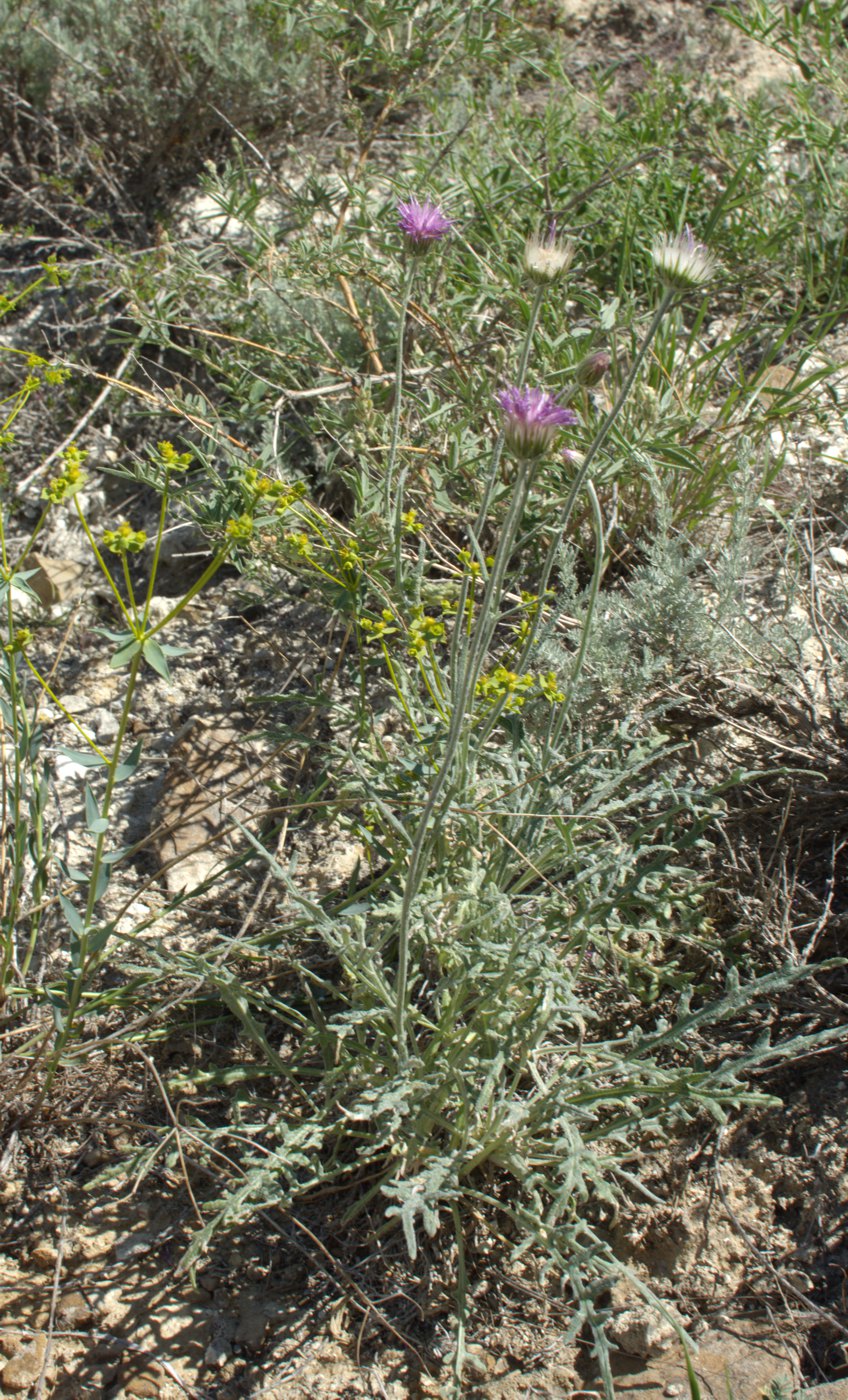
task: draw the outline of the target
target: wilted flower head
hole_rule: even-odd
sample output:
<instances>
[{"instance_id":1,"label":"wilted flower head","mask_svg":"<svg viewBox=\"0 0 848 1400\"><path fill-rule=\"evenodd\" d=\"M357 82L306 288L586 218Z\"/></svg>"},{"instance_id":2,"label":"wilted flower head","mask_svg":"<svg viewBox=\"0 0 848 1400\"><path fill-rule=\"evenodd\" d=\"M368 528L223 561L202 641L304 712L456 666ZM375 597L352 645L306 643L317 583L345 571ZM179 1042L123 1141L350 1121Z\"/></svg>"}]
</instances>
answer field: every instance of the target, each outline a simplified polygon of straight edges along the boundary
<instances>
[{"instance_id":1,"label":"wilted flower head","mask_svg":"<svg viewBox=\"0 0 848 1400\"><path fill-rule=\"evenodd\" d=\"M705 245L696 240L690 227L686 225L681 233L675 236L659 236L655 239L652 250L652 257L667 287L682 290L688 287L702 285L710 279L715 271L716 261L714 256Z\"/></svg>"},{"instance_id":2,"label":"wilted flower head","mask_svg":"<svg viewBox=\"0 0 848 1400\"><path fill-rule=\"evenodd\" d=\"M520 460L532 460L544 454L548 449L561 429L578 423L577 416L572 410L561 407L547 391L537 388L520 388L508 385L497 397L504 414L504 431L507 447Z\"/></svg>"},{"instance_id":3,"label":"wilted flower head","mask_svg":"<svg viewBox=\"0 0 848 1400\"><path fill-rule=\"evenodd\" d=\"M535 235L526 242L524 256L524 267L531 280L543 285L552 283L565 273L570 265L574 255L574 245L568 240L556 240L556 223L552 219L547 232L544 236Z\"/></svg>"},{"instance_id":4,"label":"wilted flower head","mask_svg":"<svg viewBox=\"0 0 848 1400\"><path fill-rule=\"evenodd\" d=\"M450 231L454 221L445 215L438 205L426 201L422 203L413 197L406 201L399 201L397 208L399 226L404 236L407 249L412 254L426 253L432 245L440 240Z\"/></svg>"}]
</instances>

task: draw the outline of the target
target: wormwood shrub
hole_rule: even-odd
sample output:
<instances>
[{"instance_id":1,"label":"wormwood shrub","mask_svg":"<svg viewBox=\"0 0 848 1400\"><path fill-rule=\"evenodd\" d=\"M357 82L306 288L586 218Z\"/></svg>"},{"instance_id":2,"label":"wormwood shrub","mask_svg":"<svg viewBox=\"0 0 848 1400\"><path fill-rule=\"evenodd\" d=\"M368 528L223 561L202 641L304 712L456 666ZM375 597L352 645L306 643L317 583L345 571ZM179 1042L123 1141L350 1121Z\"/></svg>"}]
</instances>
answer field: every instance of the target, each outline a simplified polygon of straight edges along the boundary
<instances>
[{"instance_id":1,"label":"wormwood shrub","mask_svg":"<svg viewBox=\"0 0 848 1400\"><path fill-rule=\"evenodd\" d=\"M0 7L0 110L14 139L5 176L6 218L23 219L59 237L73 232L110 238L117 226L129 231L161 215L170 197L197 174L204 160L221 152L235 132L250 145L261 136L282 143L342 122L346 139L369 141L368 129L382 126L396 109L415 98L421 82L430 82L450 52L455 63L472 56L484 69L501 8L491 0L410 6L405 0L366 0L354 10L339 0L144 0L129 5L120 0L63 0L53 3L2 0ZM501 63L511 47L504 39L497 52ZM38 172L37 189L31 189L34 166Z\"/></svg>"}]
</instances>

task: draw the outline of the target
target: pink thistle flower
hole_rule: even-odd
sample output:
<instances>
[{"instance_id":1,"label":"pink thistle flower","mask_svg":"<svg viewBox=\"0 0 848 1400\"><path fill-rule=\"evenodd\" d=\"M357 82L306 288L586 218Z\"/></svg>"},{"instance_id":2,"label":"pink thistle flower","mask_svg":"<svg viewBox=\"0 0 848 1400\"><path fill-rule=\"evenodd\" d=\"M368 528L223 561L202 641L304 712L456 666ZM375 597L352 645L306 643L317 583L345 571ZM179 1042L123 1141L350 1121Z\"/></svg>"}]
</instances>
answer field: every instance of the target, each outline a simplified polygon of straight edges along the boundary
<instances>
[{"instance_id":1,"label":"pink thistle flower","mask_svg":"<svg viewBox=\"0 0 848 1400\"><path fill-rule=\"evenodd\" d=\"M431 246L442 239L452 228L454 220L446 216L438 205L426 201L422 203L413 197L406 201L399 201L397 208L399 226L403 234L408 252L418 255L428 252Z\"/></svg>"},{"instance_id":2,"label":"pink thistle flower","mask_svg":"<svg viewBox=\"0 0 848 1400\"><path fill-rule=\"evenodd\" d=\"M496 396L504 415L504 431L507 447L519 460L532 460L541 456L547 451L562 428L575 425L578 420L575 412L559 405L554 397L546 391L538 388L521 389L515 386L508 386Z\"/></svg>"}]
</instances>

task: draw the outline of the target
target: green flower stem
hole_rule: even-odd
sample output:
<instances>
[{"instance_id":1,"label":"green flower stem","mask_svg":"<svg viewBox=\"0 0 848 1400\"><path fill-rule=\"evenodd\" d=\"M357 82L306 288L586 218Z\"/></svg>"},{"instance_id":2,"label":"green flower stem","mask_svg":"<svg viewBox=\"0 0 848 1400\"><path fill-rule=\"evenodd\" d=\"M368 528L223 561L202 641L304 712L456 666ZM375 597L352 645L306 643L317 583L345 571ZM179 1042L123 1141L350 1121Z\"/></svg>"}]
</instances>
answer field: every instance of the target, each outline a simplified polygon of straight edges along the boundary
<instances>
[{"instance_id":1,"label":"green flower stem","mask_svg":"<svg viewBox=\"0 0 848 1400\"><path fill-rule=\"evenodd\" d=\"M138 627L139 619L138 610L136 606L128 564L127 554L123 552L121 558L124 578L127 594L129 604L132 615L134 628Z\"/></svg>"},{"instance_id":2,"label":"green flower stem","mask_svg":"<svg viewBox=\"0 0 848 1400\"><path fill-rule=\"evenodd\" d=\"M466 1346L468 1311L468 1284L463 1223L458 1205L452 1201L451 1208L457 1252L456 1318L456 1343L452 1360L452 1375L454 1395L461 1398L463 1388L463 1375L467 1353Z\"/></svg>"},{"instance_id":3,"label":"green flower stem","mask_svg":"<svg viewBox=\"0 0 848 1400\"><path fill-rule=\"evenodd\" d=\"M501 431L493 450L489 474L473 528L469 532L475 547L481 535L487 520L498 481L505 440ZM536 290L520 355L517 377L517 388L523 388L534 336L546 289L541 286ZM460 704L457 687L465 673L465 660L470 644L471 630L470 626L466 636L459 627L454 630L451 646L451 674L454 697L454 707ZM461 583L457 614L461 617L468 597L470 576L466 573ZM487 586L480 612L483 617L486 600L489 595L488 580L484 571L483 576ZM502 541L506 538L505 527L502 533ZM485 572L485 563L481 560L481 566Z\"/></svg>"},{"instance_id":4,"label":"green flower stem","mask_svg":"<svg viewBox=\"0 0 848 1400\"><path fill-rule=\"evenodd\" d=\"M403 384L403 366L405 328L415 269L414 260L410 260L404 281L398 319L398 332L395 369L394 395L389 456L385 472L384 487L384 510L387 521L391 514L394 476L399 442ZM395 536L397 540L400 536L400 515L402 511L403 492L401 487L398 491L398 495L395 514Z\"/></svg>"},{"instance_id":5,"label":"green flower stem","mask_svg":"<svg viewBox=\"0 0 848 1400\"><path fill-rule=\"evenodd\" d=\"M89 974L88 947L93 916L97 901L97 890L108 828L97 836L90 877L82 931L79 936L79 948L77 972L71 988L63 1027L56 1042L42 1093L42 1098L49 1092L63 1053L74 1028L75 1019L85 991ZM137 680L143 657L139 651L131 661L124 700L100 811L102 818L108 818L125 736L130 717Z\"/></svg>"},{"instance_id":6,"label":"green flower stem","mask_svg":"<svg viewBox=\"0 0 848 1400\"><path fill-rule=\"evenodd\" d=\"M5 986L7 971L14 958L14 937L15 915L20 900L25 863L22 836L25 840L25 824L22 819L24 809L21 754L24 748L21 742L20 728L21 716L21 698L18 684L16 655L8 652L4 658L8 673L8 689L14 759L12 773L12 811L15 823L15 849L13 857L13 881L8 904L11 913L2 953L0 986ZM7 803L5 754L0 749L0 757L3 761L2 781L3 785L3 805L0 814L0 835L5 841ZM12 589L8 586L6 594L6 619L9 642L14 638L14 617L12 603Z\"/></svg>"},{"instance_id":7,"label":"green flower stem","mask_svg":"<svg viewBox=\"0 0 848 1400\"><path fill-rule=\"evenodd\" d=\"M49 503L42 511L41 515L38 520L20 554L18 563L12 573L26 566L25 562L33 547L46 521L50 508ZM3 558L4 568L6 563L5 556L5 542L4 540L3 551Z\"/></svg>"},{"instance_id":8,"label":"green flower stem","mask_svg":"<svg viewBox=\"0 0 848 1400\"><path fill-rule=\"evenodd\" d=\"M586 453L570 489L562 515L556 525L537 589L540 597L545 595L560 547L562 538L569 524L574 507L587 478L594 459L606 441L626 402L648 350L666 314L677 295L676 289L666 289L634 359L629 373L615 402L602 422ZM534 644L538 628L538 619L534 619L522 652L519 669L523 668Z\"/></svg>"},{"instance_id":9,"label":"green flower stem","mask_svg":"<svg viewBox=\"0 0 848 1400\"><path fill-rule=\"evenodd\" d=\"M556 745L561 735L570 704L585 661L601 580L603 575L605 551L605 536L600 503L591 478L586 485L592 514L595 537L595 560L587 605L581 628L580 640L571 673L566 686L565 697L550 736L551 742ZM545 743L545 758L549 751L549 742Z\"/></svg>"},{"instance_id":10,"label":"green flower stem","mask_svg":"<svg viewBox=\"0 0 848 1400\"><path fill-rule=\"evenodd\" d=\"M500 593L532 479L532 465L524 464L505 519L494 564L487 578L481 607L474 627L467 636L461 627L455 627L451 647L451 683L453 702L441 765L433 778L430 793L422 811L410 852L398 926L398 966L395 987L394 1021L398 1059L402 1065L408 1060L407 1025L411 910L425 873L433 838L430 824L446 790L463 738L467 768L470 718L477 681L498 621ZM471 537L477 542L487 519L497 483L505 439L502 431L494 444L489 474ZM523 384L544 292L540 287L534 298L519 361L519 388ZM457 612L461 618L467 602L470 574L463 576Z\"/></svg>"},{"instance_id":11,"label":"green flower stem","mask_svg":"<svg viewBox=\"0 0 848 1400\"><path fill-rule=\"evenodd\" d=\"M395 692L408 721L418 740L423 742L421 733L412 716L397 678L396 672L386 642L381 640L381 645L386 666Z\"/></svg>"},{"instance_id":12,"label":"green flower stem","mask_svg":"<svg viewBox=\"0 0 848 1400\"><path fill-rule=\"evenodd\" d=\"M101 554L78 500L78 496L74 494L73 500L76 511L95 557L102 572L116 600L121 613L125 620L129 629L135 633L133 622L110 571Z\"/></svg>"},{"instance_id":13,"label":"green flower stem","mask_svg":"<svg viewBox=\"0 0 848 1400\"><path fill-rule=\"evenodd\" d=\"M193 599L206 585L225 562L230 548L228 544L221 553L215 556L202 575L180 600L166 615L161 621L148 630L144 631L143 640L147 640L155 635L171 622Z\"/></svg>"},{"instance_id":14,"label":"green flower stem","mask_svg":"<svg viewBox=\"0 0 848 1400\"><path fill-rule=\"evenodd\" d=\"M47 681L41 674L25 653L23 653L25 663L43 691L58 708L63 716L104 763L108 763L108 758L93 740L86 733L77 721L64 706Z\"/></svg>"},{"instance_id":15,"label":"green flower stem","mask_svg":"<svg viewBox=\"0 0 848 1400\"><path fill-rule=\"evenodd\" d=\"M164 533L169 496L168 489L169 485L170 469L166 466L157 533L150 573L145 599L141 628L146 628L155 587Z\"/></svg>"}]
</instances>

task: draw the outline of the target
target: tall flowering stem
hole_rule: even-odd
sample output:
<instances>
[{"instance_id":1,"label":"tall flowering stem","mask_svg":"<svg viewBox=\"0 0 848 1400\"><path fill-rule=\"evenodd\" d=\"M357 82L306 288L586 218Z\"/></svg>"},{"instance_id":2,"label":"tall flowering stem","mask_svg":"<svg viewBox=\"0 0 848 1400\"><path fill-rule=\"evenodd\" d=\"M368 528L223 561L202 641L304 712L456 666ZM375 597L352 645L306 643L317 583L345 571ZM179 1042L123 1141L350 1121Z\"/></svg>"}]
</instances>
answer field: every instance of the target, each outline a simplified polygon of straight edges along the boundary
<instances>
[{"instance_id":1,"label":"tall flowering stem","mask_svg":"<svg viewBox=\"0 0 848 1400\"><path fill-rule=\"evenodd\" d=\"M582 461L573 481L561 516L555 527L538 586L539 593L542 597L547 589L560 547L560 543L569 523L577 500L587 480L593 461L607 440L628 398L646 355L666 314L677 296L678 288L667 287L635 357L629 373L615 402L602 422ZM538 625L538 615L532 623L516 668L523 669L535 641Z\"/></svg>"},{"instance_id":2,"label":"tall flowering stem","mask_svg":"<svg viewBox=\"0 0 848 1400\"><path fill-rule=\"evenodd\" d=\"M404 279L398 316L398 323L391 433L389 455L384 478L384 507L386 519L391 516L399 440L403 389L404 347L406 323L416 264L410 259ZM395 516L395 538L398 542L402 536L401 519L403 504L402 483L398 483Z\"/></svg>"},{"instance_id":3,"label":"tall flowering stem","mask_svg":"<svg viewBox=\"0 0 848 1400\"><path fill-rule=\"evenodd\" d=\"M461 749L467 758L469 735L468 717L472 711L475 691L498 620L498 604L514 542L526 505L535 468L533 461L521 462L493 564L488 574L478 617L469 635L458 625L454 630L451 648L451 713L441 764L432 781L428 798L421 814L411 849L399 920L397 974L394 992L394 1020L398 1061L406 1063L409 1053L407 1025L411 918L413 904L424 876L433 839L431 822L439 807ZM469 529L470 542L482 568L486 569L479 543L497 485L507 435L502 428L493 448L489 473L474 526ZM521 351L515 392L522 391L545 288L539 287L533 301ZM471 577L467 572L462 581L456 617L464 617Z\"/></svg>"},{"instance_id":4,"label":"tall flowering stem","mask_svg":"<svg viewBox=\"0 0 848 1400\"><path fill-rule=\"evenodd\" d=\"M406 322L414 275L416 261L424 256L449 233L454 223L437 204L412 198L397 204L398 224L401 231L408 260L399 310L392 424L389 456L384 479L384 506L386 519L391 515L400 426L403 380L403 360ZM395 517L396 564L400 575L400 548L402 504L402 479L398 484Z\"/></svg>"}]
</instances>

